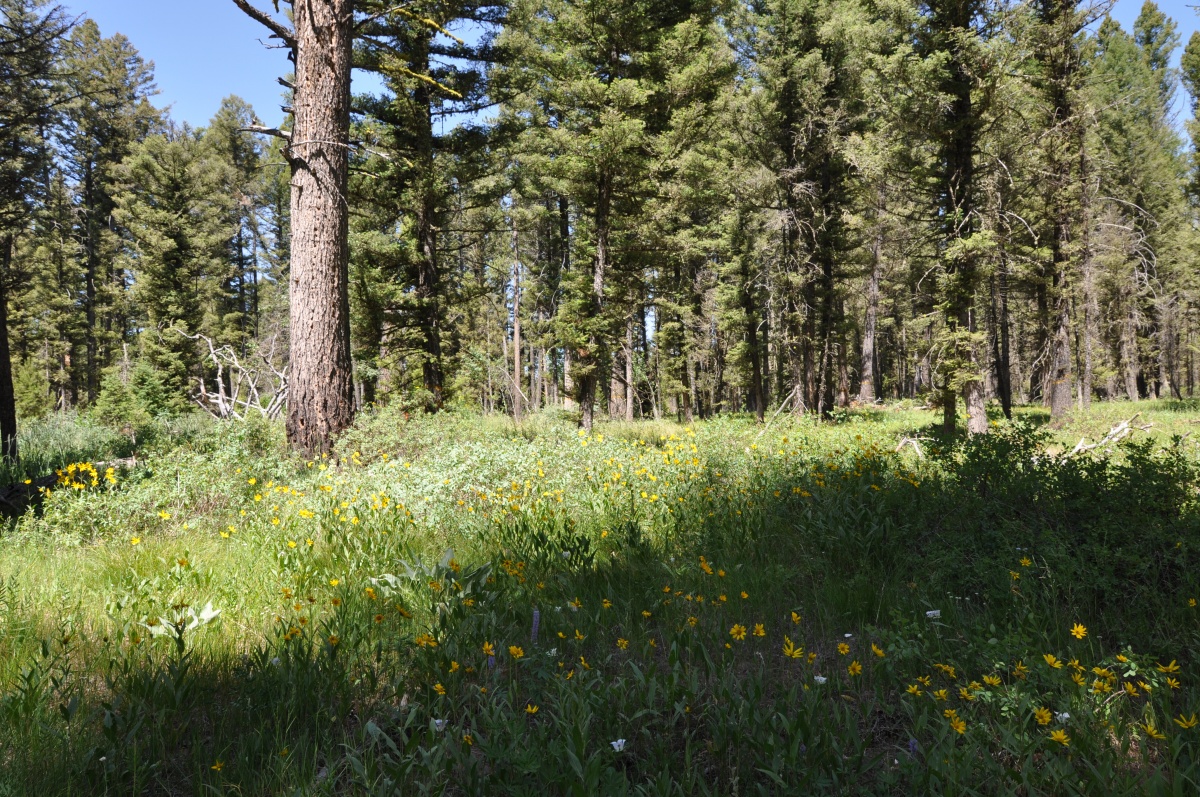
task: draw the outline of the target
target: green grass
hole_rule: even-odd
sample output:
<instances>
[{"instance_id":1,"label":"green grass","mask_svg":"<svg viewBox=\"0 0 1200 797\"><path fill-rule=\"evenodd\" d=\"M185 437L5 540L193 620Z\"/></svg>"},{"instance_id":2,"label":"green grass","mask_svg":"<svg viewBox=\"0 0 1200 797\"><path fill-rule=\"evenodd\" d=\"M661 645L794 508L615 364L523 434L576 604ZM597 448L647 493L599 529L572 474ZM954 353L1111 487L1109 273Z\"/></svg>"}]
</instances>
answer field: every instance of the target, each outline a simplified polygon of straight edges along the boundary
<instances>
[{"instance_id":1,"label":"green grass","mask_svg":"<svg viewBox=\"0 0 1200 797\"><path fill-rule=\"evenodd\" d=\"M1032 408L977 441L941 441L931 412L900 408L848 414L835 425L782 415L764 427L740 417L699 423L603 424L585 438L562 416L540 415L525 422L452 414L408 419L384 409L364 417L342 441L338 457L307 464L287 455L278 427L253 423L167 430L136 469L57 488L0 537L0 794L1189 794L1198 791L1200 727L1182 728L1200 708L1196 663L1200 654L1200 571L1200 458L1187 405L1102 404L1060 426ZM1138 410L1153 426L1119 449L1065 456L1082 435L1093 441ZM920 437L923 456L897 443Z\"/></svg>"}]
</instances>

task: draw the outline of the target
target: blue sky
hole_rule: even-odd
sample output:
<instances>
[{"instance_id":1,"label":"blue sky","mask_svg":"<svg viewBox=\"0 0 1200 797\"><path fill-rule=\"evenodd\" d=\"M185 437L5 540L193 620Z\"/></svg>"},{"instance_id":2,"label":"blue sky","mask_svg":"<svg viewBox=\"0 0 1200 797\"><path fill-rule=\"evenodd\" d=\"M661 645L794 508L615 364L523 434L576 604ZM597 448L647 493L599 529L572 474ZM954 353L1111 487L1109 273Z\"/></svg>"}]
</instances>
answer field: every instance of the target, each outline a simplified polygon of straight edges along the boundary
<instances>
[{"instance_id":1,"label":"blue sky","mask_svg":"<svg viewBox=\"0 0 1200 797\"><path fill-rule=\"evenodd\" d=\"M286 73L289 66L284 51L264 48L268 32L226 0L61 0L74 13L92 17L106 36L118 32L125 34L147 60L153 60L160 93L156 104L172 106L172 118L197 126L206 124L224 97L234 93L250 103L265 123L276 124L282 120L280 93L276 78ZM1158 6L1178 23L1183 43L1200 25L1200 16L1186 4L1197 0L1161 0ZM1118 0L1112 14L1128 31L1142 6L1142 0ZM258 0L260 7L270 8L270 0Z\"/></svg>"}]
</instances>

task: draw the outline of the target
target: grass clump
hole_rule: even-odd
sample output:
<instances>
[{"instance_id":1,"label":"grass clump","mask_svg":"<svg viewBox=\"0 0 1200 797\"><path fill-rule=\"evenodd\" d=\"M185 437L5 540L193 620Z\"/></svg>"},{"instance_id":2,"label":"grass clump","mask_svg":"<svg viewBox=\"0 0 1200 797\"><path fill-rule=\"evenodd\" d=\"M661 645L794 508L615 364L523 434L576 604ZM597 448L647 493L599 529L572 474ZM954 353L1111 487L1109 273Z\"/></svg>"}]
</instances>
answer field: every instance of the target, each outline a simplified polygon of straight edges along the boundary
<instances>
[{"instance_id":1,"label":"grass clump","mask_svg":"<svg viewBox=\"0 0 1200 797\"><path fill-rule=\"evenodd\" d=\"M228 425L196 430L136 468L54 490L0 540L0 793L319 794L1183 794L1196 789L1200 570L1200 474L1195 443L1159 434L1110 450L1062 454L1077 429L1001 423L986 438L896 448L900 438L929 438L930 413L877 411L829 425L781 417L766 428L738 418L689 425L613 425L582 436L562 417L540 417L525 425L461 415L411 418L385 409L362 419L333 458L304 463L287 457L275 427Z\"/></svg>"}]
</instances>

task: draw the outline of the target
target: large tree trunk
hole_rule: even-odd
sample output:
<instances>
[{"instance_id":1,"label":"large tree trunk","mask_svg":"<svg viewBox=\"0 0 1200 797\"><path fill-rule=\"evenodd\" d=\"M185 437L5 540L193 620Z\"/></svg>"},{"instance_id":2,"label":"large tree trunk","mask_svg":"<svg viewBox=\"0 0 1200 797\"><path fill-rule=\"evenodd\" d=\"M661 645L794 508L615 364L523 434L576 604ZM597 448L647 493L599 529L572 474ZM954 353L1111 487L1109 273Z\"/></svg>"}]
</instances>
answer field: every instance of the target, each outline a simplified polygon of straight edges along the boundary
<instances>
[{"instance_id":1,"label":"large tree trunk","mask_svg":"<svg viewBox=\"0 0 1200 797\"><path fill-rule=\"evenodd\" d=\"M330 451L335 436L352 422L353 404L348 287L348 217L347 192L353 9L352 0L308 0L294 4L295 56L294 124L289 154L291 165L291 254L289 287L290 361L287 432L290 445L308 454Z\"/></svg>"},{"instance_id":2,"label":"large tree trunk","mask_svg":"<svg viewBox=\"0 0 1200 797\"><path fill-rule=\"evenodd\" d=\"M7 323L7 286L11 263L13 239L10 235L0 239L0 460L8 462L16 462L18 458L17 426L15 401Z\"/></svg>"}]
</instances>

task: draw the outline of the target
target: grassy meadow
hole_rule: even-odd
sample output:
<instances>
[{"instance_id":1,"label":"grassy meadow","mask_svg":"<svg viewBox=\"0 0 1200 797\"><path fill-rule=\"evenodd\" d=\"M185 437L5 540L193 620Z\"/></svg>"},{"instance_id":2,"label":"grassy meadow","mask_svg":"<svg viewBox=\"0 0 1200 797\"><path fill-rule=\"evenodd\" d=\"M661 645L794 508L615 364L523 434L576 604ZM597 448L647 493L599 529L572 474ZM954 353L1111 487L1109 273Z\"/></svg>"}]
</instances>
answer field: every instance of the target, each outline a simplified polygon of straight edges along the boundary
<instances>
[{"instance_id":1,"label":"grassy meadow","mask_svg":"<svg viewBox=\"0 0 1200 797\"><path fill-rule=\"evenodd\" d=\"M333 457L307 463L288 454L274 425L179 422L133 442L78 419L56 419L25 430L26 467L7 476L36 489L40 468L60 473L0 535L0 795L1187 795L1200 793L1200 412L1200 403L1104 404L1058 428L1034 408L978 439L939 440L933 412L897 407L845 413L830 424L782 415L764 426L742 417L699 422L604 423L585 436L565 416L539 415L524 421L455 414L412 418L384 409L361 417ZM1122 444L1071 453L1140 410L1139 429Z\"/></svg>"}]
</instances>

